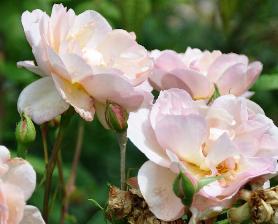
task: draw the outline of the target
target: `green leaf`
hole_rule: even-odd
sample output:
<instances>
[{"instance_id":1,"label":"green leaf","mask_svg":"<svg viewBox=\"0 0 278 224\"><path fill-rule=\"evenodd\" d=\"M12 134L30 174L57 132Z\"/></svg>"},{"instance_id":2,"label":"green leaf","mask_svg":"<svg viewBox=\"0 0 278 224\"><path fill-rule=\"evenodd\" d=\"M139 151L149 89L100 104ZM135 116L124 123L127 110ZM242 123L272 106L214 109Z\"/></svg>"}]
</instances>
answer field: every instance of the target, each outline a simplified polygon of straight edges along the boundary
<instances>
[{"instance_id":1,"label":"green leaf","mask_svg":"<svg viewBox=\"0 0 278 224\"><path fill-rule=\"evenodd\" d=\"M196 191L197 192L202 188L207 185L213 182L222 178L222 176L214 176L212 177L206 177L199 180L197 184Z\"/></svg>"},{"instance_id":2,"label":"green leaf","mask_svg":"<svg viewBox=\"0 0 278 224\"><path fill-rule=\"evenodd\" d=\"M189 178L185 176L181 171L175 179L173 185L173 190L177 197L179 197L184 205L189 206L191 205L195 191L195 187L192 183Z\"/></svg>"},{"instance_id":3,"label":"green leaf","mask_svg":"<svg viewBox=\"0 0 278 224\"><path fill-rule=\"evenodd\" d=\"M104 209L96 200L92 199L87 199L90 201L97 207L101 210L105 210Z\"/></svg>"},{"instance_id":4,"label":"green leaf","mask_svg":"<svg viewBox=\"0 0 278 224\"><path fill-rule=\"evenodd\" d=\"M277 90L278 88L278 74L273 74L269 75L262 75L257 81L253 87L254 90L257 91L264 91Z\"/></svg>"},{"instance_id":5,"label":"green leaf","mask_svg":"<svg viewBox=\"0 0 278 224\"><path fill-rule=\"evenodd\" d=\"M224 220L218 221L214 224L228 224L231 223L227 220L229 219L226 219Z\"/></svg>"}]
</instances>

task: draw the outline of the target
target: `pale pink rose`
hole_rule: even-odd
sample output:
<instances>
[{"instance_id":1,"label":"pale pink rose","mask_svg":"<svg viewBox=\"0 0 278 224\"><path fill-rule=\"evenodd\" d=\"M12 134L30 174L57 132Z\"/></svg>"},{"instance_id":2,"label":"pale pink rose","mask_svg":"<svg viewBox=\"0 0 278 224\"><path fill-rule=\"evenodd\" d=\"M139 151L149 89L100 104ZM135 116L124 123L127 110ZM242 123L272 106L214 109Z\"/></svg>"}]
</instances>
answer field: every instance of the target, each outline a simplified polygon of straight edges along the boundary
<instances>
[{"instance_id":1,"label":"pale pink rose","mask_svg":"<svg viewBox=\"0 0 278 224\"><path fill-rule=\"evenodd\" d=\"M269 174L275 174L276 170L278 151L278 129L269 118L265 116L263 110L255 103L243 97L237 97L229 95L219 97L209 106L203 101L194 101L186 91L179 89L169 89L161 92L155 104L150 109L145 108L129 115L128 138L150 159L140 169L138 175L138 182L141 191L152 212L159 218L166 221L175 220L181 217L184 211L184 206L172 190L173 181L180 170L195 184L202 178L221 175L222 178L204 187L194 196L191 208L193 215L192 220L204 219L230 206L240 188L250 181L258 177L263 177L267 179Z\"/></svg>"},{"instance_id":2,"label":"pale pink rose","mask_svg":"<svg viewBox=\"0 0 278 224\"><path fill-rule=\"evenodd\" d=\"M250 63L248 59L245 55L239 55L234 53L224 54L219 51L202 51L198 49L187 48L186 53L177 53L171 50L165 50L163 51L155 50L150 53L154 59L154 67L152 75L150 77L150 81L157 90L164 90L172 88L180 88L186 90L195 99L207 99L214 93L214 84L216 84L220 91L221 95L232 94L238 96L245 94L248 89L252 86L262 70L262 64L257 61Z\"/></svg>"},{"instance_id":3,"label":"pale pink rose","mask_svg":"<svg viewBox=\"0 0 278 224\"><path fill-rule=\"evenodd\" d=\"M18 62L18 67L23 67L43 77L25 88L21 94L18 101L18 111L27 113L38 124L48 121L67 110L70 104L85 120L91 121L95 113L98 109L97 105L102 105L108 100L112 101L119 104L129 111L133 111L139 108L143 102L147 92L135 88L147 79L152 66L152 61L144 47L138 44L133 33L129 33L124 30L117 29L113 30L107 21L98 13L94 11L85 11L77 16L72 9L67 10L64 6L55 4L53 8L50 16L41 10L27 11L23 13L22 18L23 27L28 41L31 46L36 62L30 61L24 61Z\"/></svg>"},{"instance_id":4,"label":"pale pink rose","mask_svg":"<svg viewBox=\"0 0 278 224\"><path fill-rule=\"evenodd\" d=\"M36 175L34 170L30 164L26 161L22 159L18 158L10 159L10 154L7 148L3 146L0 146L0 167L1 171L0 176L0 224L25 224L29 223L38 224L45 224L38 209L32 206L26 205L26 201L30 198L35 188L36 182Z\"/></svg>"}]
</instances>

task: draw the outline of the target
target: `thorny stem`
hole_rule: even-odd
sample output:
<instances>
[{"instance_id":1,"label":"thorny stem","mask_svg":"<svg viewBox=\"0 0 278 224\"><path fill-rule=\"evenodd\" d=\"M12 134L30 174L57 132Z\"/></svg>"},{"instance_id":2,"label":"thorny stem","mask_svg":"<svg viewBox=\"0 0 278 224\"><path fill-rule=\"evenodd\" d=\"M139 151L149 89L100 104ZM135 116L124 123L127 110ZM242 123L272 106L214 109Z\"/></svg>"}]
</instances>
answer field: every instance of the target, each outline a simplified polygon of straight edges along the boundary
<instances>
[{"instance_id":1,"label":"thorny stem","mask_svg":"<svg viewBox=\"0 0 278 224\"><path fill-rule=\"evenodd\" d=\"M43 217L45 221L46 224L48 223L49 209L49 198L51 190L52 178L53 173L56 163L58 155L60 150L63 137L64 136L65 128L69 120L65 117L62 117L61 122L56 140L55 141L51 155L51 156L48 162L46 172L46 178L44 195L43 210Z\"/></svg>"},{"instance_id":2,"label":"thorny stem","mask_svg":"<svg viewBox=\"0 0 278 224\"><path fill-rule=\"evenodd\" d=\"M121 190L125 190L126 186L126 153L127 137L127 133L125 130L124 132L118 133L117 134L118 143L120 148L120 167L121 185Z\"/></svg>"},{"instance_id":3,"label":"thorny stem","mask_svg":"<svg viewBox=\"0 0 278 224\"><path fill-rule=\"evenodd\" d=\"M73 159L71 171L70 176L67 183L65 188L65 192L63 200L61 219L61 224L63 224L68 211L69 206L69 202L70 196L74 190L75 186L75 182L77 171L79 161L82 148L83 139L84 135L84 125L81 120L78 128L77 139L76 144L74 157Z\"/></svg>"}]
</instances>

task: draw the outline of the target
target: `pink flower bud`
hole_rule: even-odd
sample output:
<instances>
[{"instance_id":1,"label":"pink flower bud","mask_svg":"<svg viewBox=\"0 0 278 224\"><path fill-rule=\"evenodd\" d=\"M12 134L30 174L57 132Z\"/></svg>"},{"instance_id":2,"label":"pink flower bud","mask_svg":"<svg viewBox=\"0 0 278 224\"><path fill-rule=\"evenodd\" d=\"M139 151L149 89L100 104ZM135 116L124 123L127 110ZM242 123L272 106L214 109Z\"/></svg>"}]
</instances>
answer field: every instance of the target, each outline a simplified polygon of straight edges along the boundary
<instances>
[{"instance_id":1,"label":"pink flower bud","mask_svg":"<svg viewBox=\"0 0 278 224\"><path fill-rule=\"evenodd\" d=\"M127 126L128 115L127 111L122 107L119 105L115 103L109 102L107 102L105 114L105 118L108 125L111 129L116 131L117 132L122 132L126 130L128 125Z\"/></svg>"}]
</instances>

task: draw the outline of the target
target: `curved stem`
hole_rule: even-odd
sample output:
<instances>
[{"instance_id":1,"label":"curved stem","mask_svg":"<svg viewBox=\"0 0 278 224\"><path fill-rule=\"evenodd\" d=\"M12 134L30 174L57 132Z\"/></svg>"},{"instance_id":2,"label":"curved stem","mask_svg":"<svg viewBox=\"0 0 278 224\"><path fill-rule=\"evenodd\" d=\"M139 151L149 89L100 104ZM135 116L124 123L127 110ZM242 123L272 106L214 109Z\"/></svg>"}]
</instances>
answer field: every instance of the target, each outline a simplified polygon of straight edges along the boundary
<instances>
[{"instance_id":1,"label":"curved stem","mask_svg":"<svg viewBox=\"0 0 278 224\"><path fill-rule=\"evenodd\" d=\"M61 224L63 224L65 219L65 217L68 211L69 205L69 199L71 194L74 190L75 186L75 181L77 173L78 164L80 159L80 155L81 153L83 140L84 134L84 125L82 121L80 121L78 129L77 139L76 143L75 152L73 160L72 165L70 176L67 183L65 188L65 192L63 201L61 219Z\"/></svg>"},{"instance_id":2,"label":"curved stem","mask_svg":"<svg viewBox=\"0 0 278 224\"><path fill-rule=\"evenodd\" d=\"M49 207L49 199L51 190L52 178L53 173L56 163L58 155L60 150L63 137L64 136L65 128L68 122L68 119L64 119L64 117L62 117L61 120L61 122L56 140L54 144L50 159L49 160L47 165L46 174L46 178L44 195L43 210L43 217L46 223L48 223Z\"/></svg>"},{"instance_id":3,"label":"curved stem","mask_svg":"<svg viewBox=\"0 0 278 224\"><path fill-rule=\"evenodd\" d=\"M121 133L117 133L118 145L119 143L120 151L120 167L121 185L121 190L125 190L126 186L126 154L127 136L127 131Z\"/></svg>"}]
</instances>

